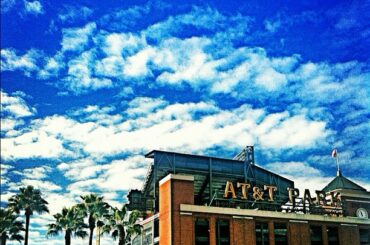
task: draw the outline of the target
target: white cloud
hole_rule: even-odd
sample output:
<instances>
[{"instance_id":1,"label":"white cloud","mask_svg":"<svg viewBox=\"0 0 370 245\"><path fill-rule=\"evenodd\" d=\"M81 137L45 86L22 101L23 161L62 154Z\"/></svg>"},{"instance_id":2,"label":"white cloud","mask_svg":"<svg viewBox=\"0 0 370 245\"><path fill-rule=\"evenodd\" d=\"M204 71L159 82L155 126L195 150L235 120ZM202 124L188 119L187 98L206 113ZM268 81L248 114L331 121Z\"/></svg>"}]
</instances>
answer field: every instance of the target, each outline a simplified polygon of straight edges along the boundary
<instances>
[{"instance_id":1,"label":"white cloud","mask_svg":"<svg viewBox=\"0 0 370 245\"><path fill-rule=\"evenodd\" d=\"M160 40L171 36L175 36L181 29L181 27L185 28L190 26L195 29L201 29L213 32L227 33L229 39L233 38L238 34L243 34L249 29L252 18L245 16L239 15L231 16L227 16L222 14L215 9L209 8L193 7L193 9L187 13L169 17L165 20L161 22L156 23L148 27L143 33L147 36L152 39Z\"/></svg>"},{"instance_id":2,"label":"white cloud","mask_svg":"<svg viewBox=\"0 0 370 245\"><path fill-rule=\"evenodd\" d=\"M98 159L119 154L131 152L141 152L156 149L179 150L193 152L198 152L217 146L232 150L243 147L246 142L256 143L265 148L272 148L313 147L317 141L323 139L328 135L325 122L306 119L305 114L291 115L286 112L268 115L266 111L245 106L230 110L222 110L211 103L199 103L171 104L160 99L136 98L128 104L128 108L124 113L129 117L124 121L122 115L117 115L112 112L110 107L106 109L93 106L88 107L71 114L78 117L78 120L57 115L32 121L30 129L18 136L3 139L2 153L4 158L9 159L25 158L29 157L56 158L62 156L72 156L77 157L82 154L87 154ZM100 170L97 168L86 173L86 177ZM111 123L102 123L102 121L111 119ZM104 145L100 142L110 142ZM112 118L117 118L116 122Z\"/></svg>"},{"instance_id":3,"label":"white cloud","mask_svg":"<svg viewBox=\"0 0 370 245\"><path fill-rule=\"evenodd\" d=\"M43 7L39 1L30 1L24 0L24 4L26 12L32 14L36 15L43 14L44 12Z\"/></svg>"},{"instance_id":4,"label":"white cloud","mask_svg":"<svg viewBox=\"0 0 370 245\"><path fill-rule=\"evenodd\" d=\"M289 79L288 75L295 69L299 56L269 58L264 49L260 48L251 49L246 47L235 50L231 49L229 52L218 58L215 58L214 40L203 37L195 37L184 39L172 38L164 39L156 46L147 45L143 39L129 34L113 34L107 36L106 41L105 52L108 56L97 62L96 65L97 72L102 75L115 75L122 78L126 77L133 78L152 77L155 71L158 76L154 79L160 84L168 84L174 86L178 86L184 83L191 85L195 90L204 87L212 93L229 93L236 89L252 88L261 89L268 91L275 91L287 84ZM124 44L133 46L133 50L140 48L137 52L133 54L124 51Z\"/></svg>"},{"instance_id":5,"label":"white cloud","mask_svg":"<svg viewBox=\"0 0 370 245\"><path fill-rule=\"evenodd\" d=\"M23 98L19 96L15 95L16 96L9 95L5 92L1 91L1 101L2 111L3 113L7 113L7 116L11 118L17 118L28 117L33 115L36 113L36 109L32 107L29 107Z\"/></svg>"},{"instance_id":6,"label":"white cloud","mask_svg":"<svg viewBox=\"0 0 370 245\"><path fill-rule=\"evenodd\" d=\"M14 159L37 158L55 158L60 156L66 152L63 146L63 142L59 139L54 136L50 136L44 132L32 131L33 132L28 132L16 137L6 138L1 139L2 146L1 149L1 154L3 158L7 160Z\"/></svg>"},{"instance_id":7,"label":"white cloud","mask_svg":"<svg viewBox=\"0 0 370 245\"><path fill-rule=\"evenodd\" d=\"M2 163L0 166L2 175L6 175L10 169L13 169L14 167L10 165L4 164Z\"/></svg>"},{"instance_id":8,"label":"white cloud","mask_svg":"<svg viewBox=\"0 0 370 245\"><path fill-rule=\"evenodd\" d=\"M45 165L45 166L30 168L25 169L20 173L24 179L33 179L40 180L48 178L50 173L52 172L52 168L48 166Z\"/></svg>"},{"instance_id":9,"label":"white cloud","mask_svg":"<svg viewBox=\"0 0 370 245\"><path fill-rule=\"evenodd\" d=\"M147 46L146 39L142 36L138 36L131 33L111 33L105 37L103 49L106 54L110 56L121 56L124 54L132 54L136 52L141 48Z\"/></svg>"},{"instance_id":10,"label":"white cloud","mask_svg":"<svg viewBox=\"0 0 370 245\"><path fill-rule=\"evenodd\" d=\"M147 66L149 61L152 59L155 53L155 50L149 46L148 47L131 56L127 58L127 63L124 68L123 72L125 76L130 77L134 77L151 76L152 74L150 70Z\"/></svg>"},{"instance_id":11,"label":"white cloud","mask_svg":"<svg viewBox=\"0 0 370 245\"><path fill-rule=\"evenodd\" d=\"M66 192L60 193L50 192L46 192L45 195L45 200L47 200L49 204L48 206L49 210L49 213L52 215L59 212L65 207L70 207L80 202L80 198L79 196L75 196L71 194Z\"/></svg>"},{"instance_id":12,"label":"white cloud","mask_svg":"<svg viewBox=\"0 0 370 245\"><path fill-rule=\"evenodd\" d=\"M152 7L152 3L150 2L145 3L147 4L141 5L137 5L130 7L126 9L119 8L117 11L113 11L108 14L104 16L100 19L100 23L105 28L109 30L126 30L133 26L136 26L138 22L139 21L143 19L145 15L150 14L150 12L153 8ZM159 4L163 7L163 3Z\"/></svg>"},{"instance_id":13,"label":"white cloud","mask_svg":"<svg viewBox=\"0 0 370 245\"><path fill-rule=\"evenodd\" d=\"M38 78L45 79L58 75L60 70L64 68L65 66L63 59L63 54L58 52L54 57L49 57L45 59L45 63L44 67L40 70L39 69Z\"/></svg>"},{"instance_id":14,"label":"white cloud","mask_svg":"<svg viewBox=\"0 0 370 245\"><path fill-rule=\"evenodd\" d=\"M123 119L122 115L114 113L115 107L111 106L100 107L100 106L93 105L89 105L85 107L71 112L71 116L73 117L77 117L81 122L94 122L104 126L115 124L122 121Z\"/></svg>"},{"instance_id":15,"label":"white cloud","mask_svg":"<svg viewBox=\"0 0 370 245\"><path fill-rule=\"evenodd\" d=\"M86 51L76 58L68 62L68 76L63 80L66 82L65 86L70 90L77 94L83 93L90 89L92 90L96 90L101 88L105 88L112 87L112 82L109 78L99 77L94 76L91 65L92 66L95 59L95 55L94 50L89 50L91 51Z\"/></svg>"},{"instance_id":16,"label":"white cloud","mask_svg":"<svg viewBox=\"0 0 370 245\"><path fill-rule=\"evenodd\" d=\"M272 171L282 175L289 176L295 176L291 179L293 179L297 177L317 177L321 176L321 172L320 170L313 167L306 163L302 162L273 162L275 163L270 163L266 165L266 168Z\"/></svg>"},{"instance_id":17,"label":"white cloud","mask_svg":"<svg viewBox=\"0 0 370 245\"><path fill-rule=\"evenodd\" d=\"M10 170L13 170L14 168L13 166L2 163L0 164L1 172L0 179L2 186L7 186L10 181L10 178L8 174ZM1 200L8 200L6 199L10 197L8 197L4 199Z\"/></svg>"},{"instance_id":18,"label":"white cloud","mask_svg":"<svg viewBox=\"0 0 370 245\"><path fill-rule=\"evenodd\" d=\"M20 187L30 185L37 189L38 189L43 193L49 193L54 191L58 191L62 190L61 186L58 185L50 181L41 180L33 179L23 179L18 183L12 183L10 188L8 189L14 191L18 191Z\"/></svg>"},{"instance_id":19,"label":"white cloud","mask_svg":"<svg viewBox=\"0 0 370 245\"><path fill-rule=\"evenodd\" d=\"M75 180L84 180L96 177L98 173L102 171L103 167L95 162L94 159L90 159L86 158L88 159L81 159L79 160L66 163L62 163L57 166L57 167L68 179Z\"/></svg>"},{"instance_id":20,"label":"white cloud","mask_svg":"<svg viewBox=\"0 0 370 245\"><path fill-rule=\"evenodd\" d=\"M77 20L84 20L93 14L93 10L85 6L81 6L65 5L61 12L58 15L59 20L63 23L73 23Z\"/></svg>"},{"instance_id":21,"label":"white cloud","mask_svg":"<svg viewBox=\"0 0 370 245\"><path fill-rule=\"evenodd\" d=\"M161 83L174 85L186 82L190 84L196 88L200 86L201 83L213 78L216 74L214 70L216 66L211 62L212 56L204 52L205 47L210 44L210 39L194 37L182 40L181 39L173 38L166 40L161 43L160 48L153 59L153 61L157 69L171 70L162 73L157 77L157 81Z\"/></svg>"},{"instance_id":22,"label":"white cloud","mask_svg":"<svg viewBox=\"0 0 370 245\"><path fill-rule=\"evenodd\" d=\"M326 127L326 123L322 121L312 121L305 119L303 115L300 115L289 118L286 118L285 120L278 124L270 131L260 136L260 140L261 144L267 147L277 148L281 147L283 148L288 147L311 146L318 140L323 138L327 135L325 127Z\"/></svg>"},{"instance_id":23,"label":"white cloud","mask_svg":"<svg viewBox=\"0 0 370 245\"><path fill-rule=\"evenodd\" d=\"M9 191L10 190L4 191L2 189L0 197L1 202L7 202L9 198L16 194L15 192Z\"/></svg>"},{"instance_id":24,"label":"white cloud","mask_svg":"<svg viewBox=\"0 0 370 245\"><path fill-rule=\"evenodd\" d=\"M325 124L321 122L310 121L301 116L295 116L291 117L286 112L281 120L270 126L267 131L262 129L267 127L264 121L257 123L257 118L259 121L262 113L258 110L254 110L244 107L231 111L218 111L213 105L209 105L202 103L198 104L170 105L150 113L150 111L138 118L127 121L117 125L122 130L117 130L111 127L102 127L96 128L83 138L84 151L97 156L101 154L115 154L122 152L149 150L156 148L171 149L180 149L192 152L206 149L215 145L219 145L225 147L238 148L243 146L246 141L254 142L258 142L264 147L271 148L310 147L319 139L326 137ZM195 121L192 113L198 113L203 111L211 114L209 115L205 114ZM100 143L103 140L111 143L103 147ZM258 116L254 119L249 116L254 114ZM296 140L297 136L301 140Z\"/></svg>"},{"instance_id":25,"label":"white cloud","mask_svg":"<svg viewBox=\"0 0 370 245\"><path fill-rule=\"evenodd\" d=\"M258 75L257 76L255 80L256 84L260 85L264 87L269 91L273 91L276 90L282 86L280 85L284 85L287 83L287 79L285 75L278 72L272 68L267 68L269 69L265 69L264 72Z\"/></svg>"},{"instance_id":26,"label":"white cloud","mask_svg":"<svg viewBox=\"0 0 370 245\"><path fill-rule=\"evenodd\" d=\"M265 50L260 48L239 48L229 55L220 60L219 70L221 68L226 71L216 73L216 78L211 86L211 92L216 93L229 93L235 89L245 91L244 93L231 93L232 96L245 98L244 97L248 96L248 92L254 92L259 90L273 92L279 89L288 82L288 74L290 74L298 60L298 56L294 55L290 57L281 57L269 58ZM240 64L233 65L236 60L241 60Z\"/></svg>"},{"instance_id":27,"label":"white cloud","mask_svg":"<svg viewBox=\"0 0 370 245\"><path fill-rule=\"evenodd\" d=\"M2 49L1 52L1 70L4 71L10 71L21 70L24 72L26 76L30 76L32 72L39 70L39 68L37 64L38 59L41 57L41 52L37 50L33 49L30 50L22 56L18 56L16 51L13 49Z\"/></svg>"},{"instance_id":28,"label":"white cloud","mask_svg":"<svg viewBox=\"0 0 370 245\"><path fill-rule=\"evenodd\" d=\"M135 116L139 116L148 114L159 108L162 108L168 104L169 103L159 98L141 97L137 97L128 103L129 108L125 112L131 116L129 117Z\"/></svg>"},{"instance_id":29,"label":"white cloud","mask_svg":"<svg viewBox=\"0 0 370 245\"><path fill-rule=\"evenodd\" d=\"M147 166L148 160L141 156L137 157L133 157L125 160L117 160L110 163L104 166L107 170L99 177L106 181L98 183L99 187L104 190L118 190L141 189L143 182L143 178L147 170Z\"/></svg>"},{"instance_id":30,"label":"white cloud","mask_svg":"<svg viewBox=\"0 0 370 245\"><path fill-rule=\"evenodd\" d=\"M75 175L71 176L71 171L66 171L66 177L76 181L68 186L68 190L75 195L80 195L85 194L97 189L103 192L105 197L106 193L108 197L112 194L111 199L115 199L116 197L115 191L126 191L130 189L141 189L143 178L147 170L148 159L145 159L142 155L137 157L131 157L124 160L115 160L107 164L96 166L100 168L98 175L82 176ZM80 163L72 163L68 165L70 169L77 169L84 171L92 168L90 166L82 167Z\"/></svg>"},{"instance_id":31,"label":"white cloud","mask_svg":"<svg viewBox=\"0 0 370 245\"><path fill-rule=\"evenodd\" d=\"M36 114L36 109L28 105L24 99L26 96L23 92L19 91L13 92L10 96L7 92L0 91L1 105L1 133L5 136L14 136L20 133L16 129L16 128L25 124L23 118L27 118Z\"/></svg>"},{"instance_id":32,"label":"white cloud","mask_svg":"<svg viewBox=\"0 0 370 245\"><path fill-rule=\"evenodd\" d=\"M8 119L2 118L1 121L1 130L2 132L6 132L6 134L10 134L12 133L14 128L20 125L24 124L23 120Z\"/></svg>"},{"instance_id":33,"label":"white cloud","mask_svg":"<svg viewBox=\"0 0 370 245\"><path fill-rule=\"evenodd\" d=\"M115 78L122 78L123 74L123 70L126 63L126 62L122 57L114 56L110 56L97 61L94 68L97 75Z\"/></svg>"},{"instance_id":34,"label":"white cloud","mask_svg":"<svg viewBox=\"0 0 370 245\"><path fill-rule=\"evenodd\" d=\"M109 33L99 32L93 39L93 48L86 51L86 46L96 28L95 23L91 23L82 28L67 29L63 31L62 51L73 50L83 52L80 56L76 57L68 62L68 75L65 79L68 90L78 93L115 86L108 77L123 80L131 80L136 81L140 78L153 78L161 85L167 85L178 86L184 83L191 85L194 89L205 88L212 93L231 93L232 97L237 95L230 92L236 89L255 88L264 89L268 91L275 91L287 84L289 78L287 74L291 73L297 62L297 56L269 58L264 49L243 47L236 50L231 47L225 47L225 51L220 53L215 39L204 37L194 37L182 39L170 37L160 40L157 45L148 45L145 31L138 35L127 33Z\"/></svg>"},{"instance_id":35,"label":"white cloud","mask_svg":"<svg viewBox=\"0 0 370 245\"><path fill-rule=\"evenodd\" d=\"M92 35L96 29L96 25L93 21L81 28L73 28L63 29L62 34L63 32L63 37L61 45L62 45L62 51L82 51L87 46L89 41L92 36Z\"/></svg>"}]
</instances>

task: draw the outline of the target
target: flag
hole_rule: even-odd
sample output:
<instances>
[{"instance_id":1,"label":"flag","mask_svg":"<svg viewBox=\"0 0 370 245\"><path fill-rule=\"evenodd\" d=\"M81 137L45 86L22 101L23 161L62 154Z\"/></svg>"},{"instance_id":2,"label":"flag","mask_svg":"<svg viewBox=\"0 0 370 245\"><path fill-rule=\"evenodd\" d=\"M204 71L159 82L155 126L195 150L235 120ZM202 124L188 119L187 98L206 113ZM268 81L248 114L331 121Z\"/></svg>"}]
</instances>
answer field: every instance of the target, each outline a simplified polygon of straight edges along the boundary
<instances>
[{"instance_id":1,"label":"flag","mask_svg":"<svg viewBox=\"0 0 370 245\"><path fill-rule=\"evenodd\" d=\"M332 154L331 154L333 158L336 158L337 156L337 151L335 148L332 152Z\"/></svg>"}]
</instances>

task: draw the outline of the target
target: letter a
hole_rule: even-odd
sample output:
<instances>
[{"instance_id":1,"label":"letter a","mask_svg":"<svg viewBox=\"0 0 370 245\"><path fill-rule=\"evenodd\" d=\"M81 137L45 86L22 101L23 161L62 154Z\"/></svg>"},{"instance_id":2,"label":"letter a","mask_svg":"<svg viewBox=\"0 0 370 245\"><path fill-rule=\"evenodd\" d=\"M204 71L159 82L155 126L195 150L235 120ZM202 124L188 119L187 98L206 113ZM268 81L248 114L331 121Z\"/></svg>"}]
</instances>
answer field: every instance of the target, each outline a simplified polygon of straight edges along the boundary
<instances>
[{"instance_id":1,"label":"letter a","mask_svg":"<svg viewBox=\"0 0 370 245\"><path fill-rule=\"evenodd\" d=\"M307 189L305 189L304 194L303 201L305 205L306 201L308 201L309 205L312 205L313 203L311 195L309 190Z\"/></svg>"},{"instance_id":2,"label":"letter a","mask_svg":"<svg viewBox=\"0 0 370 245\"><path fill-rule=\"evenodd\" d=\"M236 198L236 196L234 188L232 183L233 182L227 181L224 194L224 198L228 198L228 194L230 193L232 194L232 198Z\"/></svg>"}]
</instances>

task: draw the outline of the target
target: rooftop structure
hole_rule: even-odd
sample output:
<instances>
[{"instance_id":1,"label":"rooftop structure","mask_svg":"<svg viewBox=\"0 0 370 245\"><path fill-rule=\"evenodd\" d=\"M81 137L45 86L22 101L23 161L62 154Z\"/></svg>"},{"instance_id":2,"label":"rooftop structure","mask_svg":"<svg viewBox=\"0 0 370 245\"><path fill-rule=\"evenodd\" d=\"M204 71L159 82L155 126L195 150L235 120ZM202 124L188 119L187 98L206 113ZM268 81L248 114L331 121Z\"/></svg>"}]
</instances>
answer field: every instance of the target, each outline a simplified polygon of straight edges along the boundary
<instances>
[{"instance_id":1,"label":"rooftop structure","mask_svg":"<svg viewBox=\"0 0 370 245\"><path fill-rule=\"evenodd\" d=\"M349 190L366 191L366 189L355 183L342 175L341 171L338 171L338 173L336 177L327 185L323 188L323 191L328 192L336 190Z\"/></svg>"},{"instance_id":2,"label":"rooftop structure","mask_svg":"<svg viewBox=\"0 0 370 245\"><path fill-rule=\"evenodd\" d=\"M143 211L144 216L142 233L132 238L132 245L241 245L302 245L370 245L370 193L364 188L345 177L338 170L338 175L322 190L318 190L311 194L309 190L297 190L293 181L258 166L254 163L254 148L249 146L232 159L154 150L148 153L146 157L152 159L142 190L133 190L128 194L129 208Z\"/></svg>"},{"instance_id":3,"label":"rooftop structure","mask_svg":"<svg viewBox=\"0 0 370 245\"><path fill-rule=\"evenodd\" d=\"M194 176L194 185L195 203L199 205L216 206L232 206L244 208L262 208L272 210L279 210L282 203L286 203L288 200L287 188L294 188L294 182L277 174L255 165L253 147L248 147L234 159L227 159L223 158L188 154L156 150L152 151L145 155L148 158L154 159L149 168L141 193L137 190L131 191L128 196L135 196L136 200L130 201L130 207L145 211L158 212L159 181L169 174L188 175ZM247 201L230 200L223 197L226 183L225 181L249 183L254 186L273 185L279 187L275 194L277 202L273 203L269 202L262 202L256 203L251 200Z\"/></svg>"}]
</instances>

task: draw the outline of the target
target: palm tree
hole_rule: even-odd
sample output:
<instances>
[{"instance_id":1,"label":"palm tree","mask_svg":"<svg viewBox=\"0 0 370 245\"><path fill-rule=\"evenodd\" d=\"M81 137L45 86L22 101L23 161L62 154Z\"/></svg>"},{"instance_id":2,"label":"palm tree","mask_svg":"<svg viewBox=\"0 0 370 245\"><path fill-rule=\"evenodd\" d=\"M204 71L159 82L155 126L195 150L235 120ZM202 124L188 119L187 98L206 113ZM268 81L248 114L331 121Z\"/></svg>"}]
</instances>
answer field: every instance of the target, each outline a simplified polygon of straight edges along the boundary
<instances>
[{"instance_id":1,"label":"palm tree","mask_svg":"<svg viewBox=\"0 0 370 245\"><path fill-rule=\"evenodd\" d=\"M41 196L40 190L36 189L32 186L28 186L25 188L20 188L20 193L17 194L11 197L8 202L8 207L13 211L19 214L21 210L25 210L26 221L25 238L24 245L28 245L28 237L30 220L30 216L35 212L41 214L49 211L47 207L47 202Z\"/></svg>"},{"instance_id":2,"label":"palm tree","mask_svg":"<svg viewBox=\"0 0 370 245\"><path fill-rule=\"evenodd\" d=\"M93 236L94 230L96 227L98 228L96 240L98 245L100 244L101 227L104 225L103 218L108 213L110 205L103 201L103 197L102 196L98 196L95 194L88 194L90 195L81 196L83 203L78 205L79 208L84 212L87 217L88 215L88 226L90 231L89 236L89 245L92 245Z\"/></svg>"},{"instance_id":3,"label":"palm tree","mask_svg":"<svg viewBox=\"0 0 370 245\"><path fill-rule=\"evenodd\" d=\"M103 228L103 232L107 232L107 233L111 232L113 239L119 238L118 245L124 245L127 240L128 242L133 234L141 234L141 225L136 223L138 219L141 215L140 211L136 210L132 211L129 216L127 220L126 216L128 212L125 205L120 209L116 208L112 208L112 213L108 216L108 220L107 224Z\"/></svg>"},{"instance_id":4,"label":"palm tree","mask_svg":"<svg viewBox=\"0 0 370 245\"><path fill-rule=\"evenodd\" d=\"M87 236L87 232L84 229L89 227L84 223L84 214L76 206L69 208L63 208L61 213L58 213L52 216L55 218L55 223L49 224L48 227L47 236L53 236L57 235L64 230L65 232L65 245L71 245L71 237L72 235L83 238Z\"/></svg>"},{"instance_id":5,"label":"palm tree","mask_svg":"<svg viewBox=\"0 0 370 245\"><path fill-rule=\"evenodd\" d=\"M0 245L6 245L7 238L8 239L12 240L16 240L20 243L22 239L23 241L23 236L19 234L21 232L19 231L24 231L23 224L23 222L15 220L19 217L18 216L14 215L11 210L7 209L0 208Z\"/></svg>"}]
</instances>

